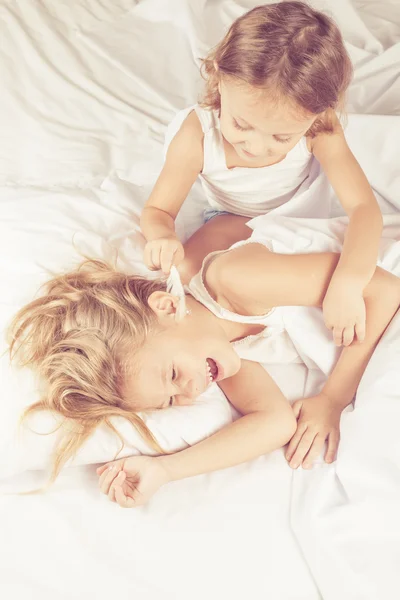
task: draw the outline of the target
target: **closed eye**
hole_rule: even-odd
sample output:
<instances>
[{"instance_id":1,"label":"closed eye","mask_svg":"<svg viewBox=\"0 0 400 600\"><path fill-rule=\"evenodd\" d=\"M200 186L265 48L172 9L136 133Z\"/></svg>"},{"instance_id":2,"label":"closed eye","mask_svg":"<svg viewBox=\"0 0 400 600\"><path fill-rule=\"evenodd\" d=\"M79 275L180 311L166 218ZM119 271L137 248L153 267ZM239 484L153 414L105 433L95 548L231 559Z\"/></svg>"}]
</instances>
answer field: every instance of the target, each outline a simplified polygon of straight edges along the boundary
<instances>
[{"instance_id":1,"label":"closed eye","mask_svg":"<svg viewBox=\"0 0 400 600\"><path fill-rule=\"evenodd\" d=\"M247 131L251 128L247 128L240 126L238 122L234 119L233 118L233 123L235 128L241 131Z\"/></svg>"},{"instance_id":2,"label":"closed eye","mask_svg":"<svg viewBox=\"0 0 400 600\"><path fill-rule=\"evenodd\" d=\"M273 136L276 141L280 143L288 143L291 139L291 137L284 138L279 136L273 135L275 136Z\"/></svg>"},{"instance_id":3,"label":"closed eye","mask_svg":"<svg viewBox=\"0 0 400 600\"><path fill-rule=\"evenodd\" d=\"M174 368L172 368L171 379L173 382L176 378L176 372ZM171 396L169 402L169 406L172 406L173 404L174 398L175 397Z\"/></svg>"}]
</instances>

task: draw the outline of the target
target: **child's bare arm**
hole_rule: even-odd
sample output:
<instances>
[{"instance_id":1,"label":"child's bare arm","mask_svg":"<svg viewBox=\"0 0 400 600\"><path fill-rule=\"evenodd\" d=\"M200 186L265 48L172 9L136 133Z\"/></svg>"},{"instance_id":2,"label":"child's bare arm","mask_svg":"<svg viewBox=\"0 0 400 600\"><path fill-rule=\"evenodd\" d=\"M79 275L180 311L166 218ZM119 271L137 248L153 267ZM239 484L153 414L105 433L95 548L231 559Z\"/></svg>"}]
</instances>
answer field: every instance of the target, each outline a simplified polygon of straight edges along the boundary
<instances>
[{"instance_id":1,"label":"child's bare arm","mask_svg":"<svg viewBox=\"0 0 400 600\"><path fill-rule=\"evenodd\" d=\"M169 473L170 480L175 480L230 467L242 463L279 448L287 443L295 431L296 423L292 409L275 382L260 364L249 361L242 361L241 369L235 376L220 382L220 386L230 401L243 416L205 440L185 450L159 459Z\"/></svg>"},{"instance_id":2,"label":"child's bare arm","mask_svg":"<svg viewBox=\"0 0 400 600\"><path fill-rule=\"evenodd\" d=\"M145 262L151 268L157 269L162 268L165 272L169 272L171 265L179 263L183 258L183 248L175 233L175 219L186 197L203 166L203 133L196 114L193 110L186 119L172 141L168 150L164 166L141 215L141 228L148 242L145 251Z\"/></svg>"},{"instance_id":3,"label":"child's bare arm","mask_svg":"<svg viewBox=\"0 0 400 600\"><path fill-rule=\"evenodd\" d=\"M133 507L143 505L164 483L234 466L262 455L281 447L287 443L296 429L296 422L292 409L276 384L260 364L248 361L242 361L241 369L236 375L221 382L221 387L232 403L243 416L206 439L191 447L176 453L159 457L135 456L104 465L97 470L101 491L123 507Z\"/></svg>"},{"instance_id":4,"label":"child's bare arm","mask_svg":"<svg viewBox=\"0 0 400 600\"><path fill-rule=\"evenodd\" d=\"M328 327L333 330L335 342L339 345L349 345L356 336L361 342L365 335L365 311L362 299L365 288L374 273L377 261L379 244L382 231L382 217L380 209L367 179L364 173L347 144L340 123L336 121L334 132L318 135L312 142L312 150L325 172L337 196L350 219L340 259L324 300L323 306L325 321Z\"/></svg>"},{"instance_id":5,"label":"child's bare arm","mask_svg":"<svg viewBox=\"0 0 400 600\"><path fill-rule=\"evenodd\" d=\"M313 153L320 163L346 213L349 217L349 225L340 259L337 268L341 272L357 279L361 290L363 291L374 274L378 256L379 243L382 232L382 217L381 212L368 180L348 145L339 123L333 134L321 134L315 138L312 145Z\"/></svg>"}]
</instances>

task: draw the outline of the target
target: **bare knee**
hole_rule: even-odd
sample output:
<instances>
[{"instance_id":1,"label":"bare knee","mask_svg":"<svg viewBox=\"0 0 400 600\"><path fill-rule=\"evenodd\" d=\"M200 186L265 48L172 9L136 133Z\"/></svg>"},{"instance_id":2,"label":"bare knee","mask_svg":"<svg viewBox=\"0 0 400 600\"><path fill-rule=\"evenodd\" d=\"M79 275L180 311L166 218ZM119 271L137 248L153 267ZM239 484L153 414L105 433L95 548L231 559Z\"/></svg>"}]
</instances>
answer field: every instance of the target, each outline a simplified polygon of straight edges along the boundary
<instances>
[{"instance_id":1,"label":"bare knee","mask_svg":"<svg viewBox=\"0 0 400 600\"><path fill-rule=\"evenodd\" d=\"M201 269L202 263L205 257L212 252L226 250L236 242L249 237L251 233L251 229L246 226L248 218L234 215L222 215L214 218L199 229L193 235L185 244L185 258L178 268L183 282L187 284L194 275Z\"/></svg>"},{"instance_id":2,"label":"bare knee","mask_svg":"<svg viewBox=\"0 0 400 600\"><path fill-rule=\"evenodd\" d=\"M378 297L382 300L382 296L389 297L394 301L400 302L400 278L397 276L377 266L373 277L365 290L364 299Z\"/></svg>"},{"instance_id":3,"label":"bare knee","mask_svg":"<svg viewBox=\"0 0 400 600\"><path fill-rule=\"evenodd\" d=\"M236 242L246 239L251 235L252 230L247 226L248 218L230 214L228 215L221 215L214 218L212 222L213 229L212 233L223 247L220 249L227 249Z\"/></svg>"}]
</instances>

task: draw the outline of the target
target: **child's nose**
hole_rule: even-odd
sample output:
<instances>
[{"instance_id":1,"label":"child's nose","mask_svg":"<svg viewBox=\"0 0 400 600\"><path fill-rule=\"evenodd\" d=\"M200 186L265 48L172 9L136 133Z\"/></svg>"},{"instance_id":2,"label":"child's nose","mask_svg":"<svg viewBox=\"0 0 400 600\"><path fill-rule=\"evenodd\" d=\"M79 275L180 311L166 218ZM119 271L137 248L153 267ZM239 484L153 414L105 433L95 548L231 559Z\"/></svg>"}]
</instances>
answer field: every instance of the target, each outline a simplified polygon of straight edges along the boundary
<instances>
[{"instance_id":1,"label":"child's nose","mask_svg":"<svg viewBox=\"0 0 400 600\"><path fill-rule=\"evenodd\" d=\"M252 141L254 142L248 143L245 147L245 149L250 153L256 156L260 156L265 154L266 152L266 144L262 142L258 142Z\"/></svg>"}]
</instances>

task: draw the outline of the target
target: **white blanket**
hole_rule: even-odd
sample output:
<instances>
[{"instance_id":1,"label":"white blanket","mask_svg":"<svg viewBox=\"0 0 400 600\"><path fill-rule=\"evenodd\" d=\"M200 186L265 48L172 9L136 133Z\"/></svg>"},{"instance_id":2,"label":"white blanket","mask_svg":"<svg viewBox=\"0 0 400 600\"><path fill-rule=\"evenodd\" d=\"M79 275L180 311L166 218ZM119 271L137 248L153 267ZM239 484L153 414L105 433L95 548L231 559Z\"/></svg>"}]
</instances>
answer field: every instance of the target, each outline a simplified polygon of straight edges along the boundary
<instances>
[{"instance_id":1,"label":"white blanket","mask_svg":"<svg viewBox=\"0 0 400 600\"><path fill-rule=\"evenodd\" d=\"M123 511L98 494L93 467L67 468L56 487L45 495L0 497L0 596L10 599L59 600L102 598L123 594L146 600L242 598L284 600L373 600L398 596L400 452L397 430L399 419L399 321L397 317L373 357L361 385L355 410L343 415L340 454L335 465L318 464L312 472L290 471L281 451L237 468L168 485L142 510ZM252 0L209 2L205 0L116 0L0 1L1 36L0 65L2 91L0 95L0 272L1 276L0 325L3 329L16 309L29 300L50 273L74 266L83 252L112 259L117 249L122 267L139 270L143 241L138 231L137 217L162 163L162 142L166 125L176 111L195 102L202 83L198 74L199 60L239 14L259 3ZM400 177L397 158L400 133L400 15L397 0L340 0L331 4L317 0L314 6L328 6L340 25L355 66L355 78L349 93L348 141L379 198L385 213L397 213L400 207ZM37 469L41 458L17 452L13 431L21 408L33 400L31 376L10 375L6 357L1 362L0 468L4 493L43 483L44 474L36 470L14 477L13 460ZM315 169L313 188L301 195L291 214L324 218L330 197L332 215L341 214L326 179ZM320 371L293 364L289 368L267 367L290 399L295 399L321 385ZM195 185L179 219L179 231L184 240L200 224L203 202L199 187Z\"/></svg>"}]
</instances>

